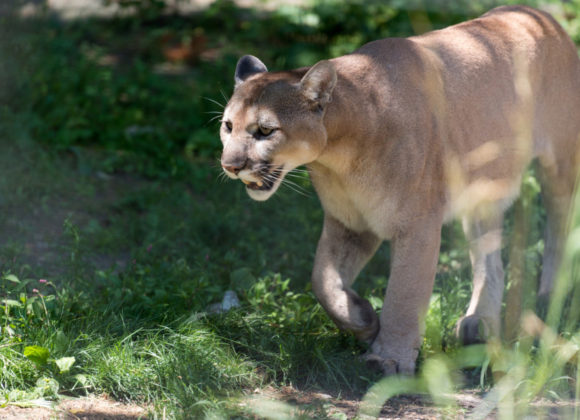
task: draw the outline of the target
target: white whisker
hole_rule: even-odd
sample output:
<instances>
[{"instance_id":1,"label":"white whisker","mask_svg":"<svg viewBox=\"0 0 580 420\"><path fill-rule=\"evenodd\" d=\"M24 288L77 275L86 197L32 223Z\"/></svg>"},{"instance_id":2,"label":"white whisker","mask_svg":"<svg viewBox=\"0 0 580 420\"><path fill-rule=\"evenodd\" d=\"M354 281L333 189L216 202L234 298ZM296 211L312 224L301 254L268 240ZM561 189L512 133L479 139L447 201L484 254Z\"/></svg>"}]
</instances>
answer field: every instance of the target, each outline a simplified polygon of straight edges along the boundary
<instances>
[{"instance_id":1,"label":"white whisker","mask_svg":"<svg viewBox=\"0 0 580 420\"><path fill-rule=\"evenodd\" d=\"M219 182L223 183L227 182L229 178L228 179L227 175L222 171L221 170L217 177Z\"/></svg>"},{"instance_id":2,"label":"white whisker","mask_svg":"<svg viewBox=\"0 0 580 420\"><path fill-rule=\"evenodd\" d=\"M213 117L209 120L208 119L208 123L210 123L214 121L220 119L221 121L222 114L218 114L220 115L217 115Z\"/></svg>"},{"instance_id":3,"label":"white whisker","mask_svg":"<svg viewBox=\"0 0 580 420\"><path fill-rule=\"evenodd\" d=\"M311 195L309 193L298 188L286 180L282 180L282 182L281 184L286 186L287 187L291 190L299 194L307 197Z\"/></svg>"},{"instance_id":4,"label":"white whisker","mask_svg":"<svg viewBox=\"0 0 580 420\"><path fill-rule=\"evenodd\" d=\"M285 173L285 176L288 177L292 178L296 180L304 180L309 179L309 175L308 171L301 169L299 169L295 168Z\"/></svg>"},{"instance_id":5,"label":"white whisker","mask_svg":"<svg viewBox=\"0 0 580 420\"><path fill-rule=\"evenodd\" d=\"M304 196L309 196L310 194L305 188L298 184L284 177L282 177L273 173L269 173L264 175L264 179L268 181L273 182L280 180L282 185L284 185L291 190L295 192Z\"/></svg>"},{"instance_id":6,"label":"white whisker","mask_svg":"<svg viewBox=\"0 0 580 420\"><path fill-rule=\"evenodd\" d=\"M305 193L309 193L309 191L307 190L302 186L296 183L285 178L281 181L284 183L291 185Z\"/></svg>"},{"instance_id":7,"label":"white whisker","mask_svg":"<svg viewBox=\"0 0 580 420\"><path fill-rule=\"evenodd\" d=\"M217 105L222 108L225 108L225 105L220 103L220 102L215 100L211 98L205 97L202 98L206 100L207 100Z\"/></svg>"},{"instance_id":8,"label":"white whisker","mask_svg":"<svg viewBox=\"0 0 580 420\"><path fill-rule=\"evenodd\" d=\"M224 90L220 89L220 92L222 96L226 103L229 102L229 97L227 97L227 95L222 91Z\"/></svg>"}]
</instances>

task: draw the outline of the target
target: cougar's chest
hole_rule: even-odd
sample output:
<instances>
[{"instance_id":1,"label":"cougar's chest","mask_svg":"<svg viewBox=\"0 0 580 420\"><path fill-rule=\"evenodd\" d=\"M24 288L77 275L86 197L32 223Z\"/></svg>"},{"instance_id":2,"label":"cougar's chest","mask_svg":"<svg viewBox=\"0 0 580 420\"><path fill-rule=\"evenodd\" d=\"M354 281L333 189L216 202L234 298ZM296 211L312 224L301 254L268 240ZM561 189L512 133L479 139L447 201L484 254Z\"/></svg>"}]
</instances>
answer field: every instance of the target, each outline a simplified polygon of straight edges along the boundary
<instances>
[{"instance_id":1,"label":"cougar's chest","mask_svg":"<svg viewBox=\"0 0 580 420\"><path fill-rule=\"evenodd\" d=\"M324 168L313 167L310 171L312 181L326 214L338 220L347 227L357 232L370 231L384 239L390 239L396 231L399 223L398 198L389 190L388 186L376 179L366 179L359 174L340 176Z\"/></svg>"}]
</instances>

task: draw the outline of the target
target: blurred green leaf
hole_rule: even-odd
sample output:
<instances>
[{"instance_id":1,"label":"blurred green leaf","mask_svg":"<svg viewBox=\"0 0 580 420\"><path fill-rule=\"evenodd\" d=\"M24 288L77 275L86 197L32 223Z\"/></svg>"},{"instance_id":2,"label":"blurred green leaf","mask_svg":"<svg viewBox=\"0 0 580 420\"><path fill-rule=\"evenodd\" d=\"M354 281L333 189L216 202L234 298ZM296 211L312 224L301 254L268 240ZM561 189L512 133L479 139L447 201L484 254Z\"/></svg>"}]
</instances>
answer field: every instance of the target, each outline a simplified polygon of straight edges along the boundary
<instances>
[{"instance_id":1,"label":"blurred green leaf","mask_svg":"<svg viewBox=\"0 0 580 420\"><path fill-rule=\"evenodd\" d=\"M64 357L59 359L55 360L55 363L59 369L60 374L61 373L65 373L69 372L71 368L74 364L76 360L75 357Z\"/></svg>"},{"instance_id":2,"label":"blurred green leaf","mask_svg":"<svg viewBox=\"0 0 580 420\"><path fill-rule=\"evenodd\" d=\"M40 366L46 365L49 357L50 353L48 349L43 347L34 345L35 346L29 346L25 347L23 353L25 357L32 361L36 364Z\"/></svg>"},{"instance_id":3,"label":"blurred green leaf","mask_svg":"<svg viewBox=\"0 0 580 420\"><path fill-rule=\"evenodd\" d=\"M11 282L16 283L21 283L19 279L14 275L13 274L9 274L9 275L4 276L4 279Z\"/></svg>"},{"instance_id":4,"label":"blurred green leaf","mask_svg":"<svg viewBox=\"0 0 580 420\"><path fill-rule=\"evenodd\" d=\"M38 396L43 397L57 397L60 387L58 381L52 378L42 377L36 381L36 386L35 391Z\"/></svg>"}]
</instances>

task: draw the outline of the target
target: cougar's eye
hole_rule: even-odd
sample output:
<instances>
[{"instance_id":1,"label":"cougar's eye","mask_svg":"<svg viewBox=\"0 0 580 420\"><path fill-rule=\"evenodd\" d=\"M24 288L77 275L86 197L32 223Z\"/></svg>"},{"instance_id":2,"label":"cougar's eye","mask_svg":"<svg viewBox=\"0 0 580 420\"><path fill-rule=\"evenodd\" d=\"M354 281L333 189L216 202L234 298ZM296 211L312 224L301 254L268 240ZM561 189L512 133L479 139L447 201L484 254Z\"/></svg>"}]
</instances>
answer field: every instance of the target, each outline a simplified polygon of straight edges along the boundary
<instances>
[{"instance_id":1,"label":"cougar's eye","mask_svg":"<svg viewBox=\"0 0 580 420\"><path fill-rule=\"evenodd\" d=\"M227 132L230 133L232 132L232 123L229 121L224 121L224 126Z\"/></svg>"},{"instance_id":2,"label":"cougar's eye","mask_svg":"<svg viewBox=\"0 0 580 420\"><path fill-rule=\"evenodd\" d=\"M267 137L272 134L275 130L274 128L260 126L258 129L258 135L261 137Z\"/></svg>"}]
</instances>

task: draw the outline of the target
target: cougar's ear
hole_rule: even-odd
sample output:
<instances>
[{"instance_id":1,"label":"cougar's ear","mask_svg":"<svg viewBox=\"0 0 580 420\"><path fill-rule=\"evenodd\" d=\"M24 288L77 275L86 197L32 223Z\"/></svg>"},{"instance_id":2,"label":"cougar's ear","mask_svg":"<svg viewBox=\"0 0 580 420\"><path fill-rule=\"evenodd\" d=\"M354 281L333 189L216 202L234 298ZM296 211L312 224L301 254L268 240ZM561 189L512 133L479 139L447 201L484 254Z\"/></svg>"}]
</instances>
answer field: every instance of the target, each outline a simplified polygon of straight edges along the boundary
<instances>
[{"instance_id":1,"label":"cougar's ear","mask_svg":"<svg viewBox=\"0 0 580 420\"><path fill-rule=\"evenodd\" d=\"M327 103L331 101L332 93L337 81L336 71L333 64L329 61L324 60L319 62L312 67L301 80L300 85L303 95L309 100L315 103L321 108L323 109Z\"/></svg>"},{"instance_id":2,"label":"cougar's ear","mask_svg":"<svg viewBox=\"0 0 580 420\"><path fill-rule=\"evenodd\" d=\"M257 58L251 55L245 55L239 59L236 67L235 74L235 86L237 86L245 81L249 77L253 75L258 73L267 72L267 67Z\"/></svg>"}]
</instances>

